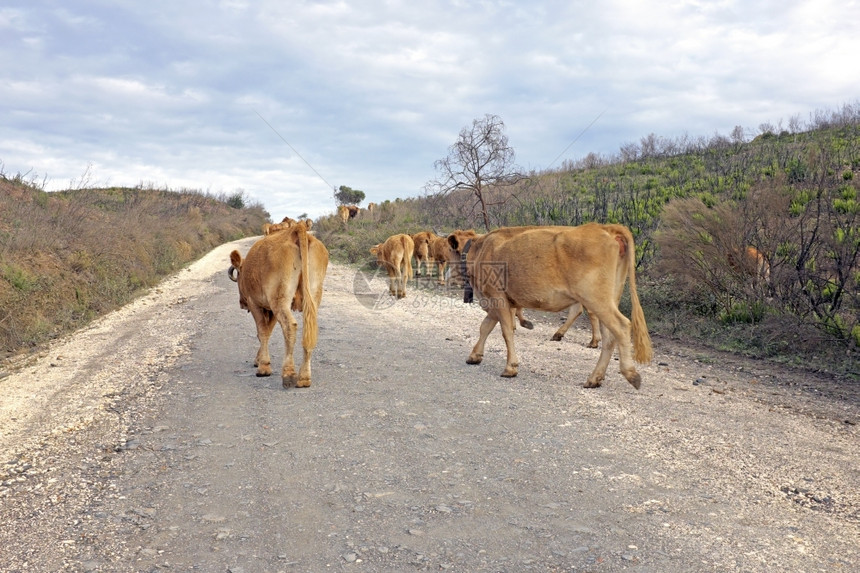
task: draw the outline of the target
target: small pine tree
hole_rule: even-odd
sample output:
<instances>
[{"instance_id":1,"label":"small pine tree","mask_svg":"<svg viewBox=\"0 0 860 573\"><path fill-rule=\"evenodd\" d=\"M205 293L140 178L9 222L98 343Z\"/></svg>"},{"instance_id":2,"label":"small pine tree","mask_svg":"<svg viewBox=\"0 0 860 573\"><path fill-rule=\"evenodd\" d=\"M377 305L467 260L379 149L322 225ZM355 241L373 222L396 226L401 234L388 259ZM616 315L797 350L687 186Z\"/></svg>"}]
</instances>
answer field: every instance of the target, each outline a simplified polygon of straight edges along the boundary
<instances>
[{"instance_id":1,"label":"small pine tree","mask_svg":"<svg viewBox=\"0 0 860 573\"><path fill-rule=\"evenodd\" d=\"M334 197L338 205L359 205L365 198L365 193L359 190L355 190L345 185L342 185L334 191Z\"/></svg>"}]
</instances>

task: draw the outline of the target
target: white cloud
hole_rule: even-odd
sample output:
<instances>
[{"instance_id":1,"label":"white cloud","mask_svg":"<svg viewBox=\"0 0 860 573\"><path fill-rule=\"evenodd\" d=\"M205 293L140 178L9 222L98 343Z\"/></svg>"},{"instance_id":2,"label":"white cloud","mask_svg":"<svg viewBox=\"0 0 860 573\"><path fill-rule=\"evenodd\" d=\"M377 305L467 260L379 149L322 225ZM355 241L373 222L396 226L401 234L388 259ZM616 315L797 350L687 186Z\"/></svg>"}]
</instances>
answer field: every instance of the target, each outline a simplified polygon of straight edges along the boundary
<instances>
[{"instance_id":1,"label":"white cloud","mask_svg":"<svg viewBox=\"0 0 860 573\"><path fill-rule=\"evenodd\" d=\"M122 186L154 181L172 188L190 187L228 192L240 188L264 203L275 218L307 212L314 216L334 209L330 186L345 184L365 191L372 202L418 194L460 129L488 112L502 116L521 164L539 169L548 165L598 114L600 118L561 159L581 157L592 151L607 154L650 133L669 137L685 133L707 136L740 125L751 127L855 100L860 89L852 61L860 46L856 30L860 15L857 2L801 2L679 1L668 3L627 0L604 3L545 1L527 3L495 1L369 2L292 2L224 0L205 7L159 0L142 3L77 2L71 5L27 0L13 0L0 10L1 118L0 158L6 169L46 173L57 188L76 178L91 164L97 177Z\"/></svg>"}]
</instances>

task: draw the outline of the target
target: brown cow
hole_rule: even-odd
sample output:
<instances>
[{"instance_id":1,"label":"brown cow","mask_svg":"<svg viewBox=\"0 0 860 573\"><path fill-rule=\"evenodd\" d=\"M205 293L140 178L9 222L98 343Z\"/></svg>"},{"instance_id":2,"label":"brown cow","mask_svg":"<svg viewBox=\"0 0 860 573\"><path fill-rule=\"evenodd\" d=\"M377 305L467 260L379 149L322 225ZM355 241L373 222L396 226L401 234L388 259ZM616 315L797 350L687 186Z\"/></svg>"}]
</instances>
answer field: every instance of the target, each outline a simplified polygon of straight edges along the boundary
<instances>
[{"instance_id":1,"label":"brown cow","mask_svg":"<svg viewBox=\"0 0 860 573\"><path fill-rule=\"evenodd\" d=\"M339 218L344 226L346 226L348 222L349 218L349 209L344 205L338 206L337 213Z\"/></svg>"},{"instance_id":2,"label":"brown cow","mask_svg":"<svg viewBox=\"0 0 860 573\"><path fill-rule=\"evenodd\" d=\"M280 223L272 224L267 223L263 225L263 232L265 236L275 232L288 229L298 222L286 216ZM306 228L309 231L312 225L312 221L308 218L305 222Z\"/></svg>"},{"instance_id":3,"label":"brown cow","mask_svg":"<svg viewBox=\"0 0 860 573\"><path fill-rule=\"evenodd\" d=\"M431 262L431 251L430 246L433 241L442 238L431 231L423 231L418 233L411 235L414 243L414 256L416 260L416 264L414 268L416 276L420 276L422 263L428 276L431 274L430 266Z\"/></svg>"},{"instance_id":4,"label":"brown cow","mask_svg":"<svg viewBox=\"0 0 860 573\"><path fill-rule=\"evenodd\" d=\"M635 285L635 247L631 231L620 225L603 225L591 223L577 227L522 227L502 228L467 242L453 234L448 237L452 250L459 254L466 252L466 273L472 287L487 315L481 325L479 338L467 360L470 365L482 362L486 339L499 322L507 350L507 364L501 376L512 377L517 375L518 363L513 336L513 318L518 307L557 312L579 303L598 319L604 343L596 366L584 385L589 388L600 386L614 350L618 346L621 372L636 389L641 386L641 377L632 362L648 363L652 356L651 344ZM617 308L625 283L629 279L631 296L633 345L631 342L631 322Z\"/></svg>"},{"instance_id":5,"label":"brown cow","mask_svg":"<svg viewBox=\"0 0 860 573\"><path fill-rule=\"evenodd\" d=\"M328 251L322 243L308 232L310 220L291 224L280 232L271 233L254 244L243 260L237 249L230 253L231 265L227 274L238 284L241 308L249 310L255 321L260 345L254 363L257 368L257 376L270 376L272 371L268 347L270 337L276 323L280 324L285 340L285 355L282 371L282 383L285 388L293 386L306 387L311 385L311 353L317 342L317 312L322 296L323 284L328 262ZM298 324L289 307L292 300L292 310L301 310L303 317L303 339L304 359L297 377L293 356Z\"/></svg>"},{"instance_id":6,"label":"brown cow","mask_svg":"<svg viewBox=\"0 0 860 573\"><path fill-rule=\"evenodd\" d=\"M438 237L428 245L429 257L436 265L437 277L438 284L445 285L445 277L446 267L452 254L451 250L446 237Z\"/></svg>"},{"instance_id":7,"label":"brown cow","mask_svg":"<svg viewBox=\"0 0 860 573\"><path fill-rule=\"evenodd\" d=\"M444 237L444 243L437 243L434 248L434 253L437 253L437 259L440 263L439 276L442 278L445 262L450 262L458 274L460 271L461 255L454 249L449 241L450 236L455 236L454 243L462 245L471 239L485 236L477 234L474 229L468 230L455 230L449 237ZM554 341L560 341L583 310L582 304L577 302L569 308L567 321L557 330L550 339ZM586 346L593 348L597 348L601 339L599 326L599 322L593 314L588 313L592 328L592 339ZM533 329L533 324L524 317L523 308L514 308L514 315L521 326L529 330ZM444 284L444 279L441 279L440 283Z\"/></svg>"},{"instance_id":8,"label":"brown cow","mask_svg":"<svg viewBox=\"0 0 860 573\"><path fill-rule=\"evenodd\" d=\"M748 276L752 278L753 284L757 284L759 280L763 280L765 284L770 284L770 266L763 253L753 246L749 246L741 252L741 249L734 249L729 251L726 256L730 268L739 273Z\"/></svg>"},{"instance_id":9,"label":"brown cow","mask_svg":"<svg viewBox=\"0 0 860 573\"><path fill-rule=\"evenodd\" d=\"M389 293L399 299L406 296L406 283L412 279L413 272L411 262L414 249L414 243L410 235L404 234L398 234L390 237L384 242L376 245L370 249L370 253L376 255L378 263L385 266L388 272L389 280Z\"/></svg>"},{"instance_id":10,"label":"brown cow","mask_svg":"<svg viewBox=\"0 0 860 573\"><path fill-rule=\"evenodd\" d=\"M350 205L351 206L344 205L338 206L338 215L344 226L347 225L349 220L356 217L360 210L358 206Z\"/></svg>"}]
</instances>

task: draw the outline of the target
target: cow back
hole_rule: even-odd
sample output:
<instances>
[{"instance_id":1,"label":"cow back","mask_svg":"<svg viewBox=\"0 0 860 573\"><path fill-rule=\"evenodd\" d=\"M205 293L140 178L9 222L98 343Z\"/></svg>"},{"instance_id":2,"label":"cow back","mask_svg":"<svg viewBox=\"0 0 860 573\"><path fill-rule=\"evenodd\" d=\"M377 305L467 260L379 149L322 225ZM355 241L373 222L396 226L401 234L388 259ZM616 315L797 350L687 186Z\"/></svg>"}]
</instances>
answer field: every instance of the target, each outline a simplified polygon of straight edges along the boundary
<instances>
[{"instance_id":1,"label":"cow back","mask_svg":"<svg viewBox=\"0 0 860 573\"><path fill-rule=\"evenodd\" d=\"M577 227L546 226L502 228L473 239L467 259L467 271L474 289L486 297L505 297L513 306L560 312L576 302L602 297L601 292L609 292L613 298L619 298L626 276L626 266L620 244L616 239L617 230L608 225L589 224Z\"/></svg>"}]
</instances>

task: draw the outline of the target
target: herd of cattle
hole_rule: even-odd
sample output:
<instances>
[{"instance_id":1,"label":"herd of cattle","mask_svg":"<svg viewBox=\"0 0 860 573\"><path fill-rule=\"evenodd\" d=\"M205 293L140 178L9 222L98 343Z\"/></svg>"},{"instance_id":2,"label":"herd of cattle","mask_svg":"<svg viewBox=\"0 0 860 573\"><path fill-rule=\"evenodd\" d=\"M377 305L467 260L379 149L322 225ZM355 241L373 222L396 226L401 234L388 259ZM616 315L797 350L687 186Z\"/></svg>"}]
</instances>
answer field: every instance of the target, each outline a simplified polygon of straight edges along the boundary
<instances>
[{"instance_id":1,"label":"herd of cattle","mask_svg":"<svg viewBox=\"0 0 860 573\"><path fill-rule=\"evenodd\" d=\"M393 235L370 250L388 271L390 296L405 298L406 286L413 277L412 257L416 260L415 270L429 272L430 265L436 266L438 280L444 283L447 265L462 273L466 302L476 299L487 314L480 326L478 339L467 359L468 364L480 364L488 335L500 324L508 356L502 377L517 376L518 361L514 345L514 319L527 329L533 327L523 316L523 308L554 312L568 310L568 319L552 338L558 341L585 307L592 324L592 348L603 342L597 364L585 382L587 389L600 386L616 346L619 354L620 372L638 390L642 380L633 363L649 363L652 357L651 342L635 285L635 248L632 235L625 226L591 223L576 227L545 226L501 228L486 234L459 230L443 237L429 232ZM229 278L238 283L240 308L248 310L254 318L260 345L254 362L258 376L270 376L272 371L268 345L275 323L281 326L286 346L281 378L284 387L305 387L311 384L311 356L317 342L317 318L329 256L326 247L311 231L312 221L285 218L281 223L265 225L263 238L254 243L244 258L236 249L230 253ZM297 375L293 357L298 325L292 311L302 312L304 361ZM631 320L617 308L625 285L629 281Z\"/></svg>"}]
</instances>

